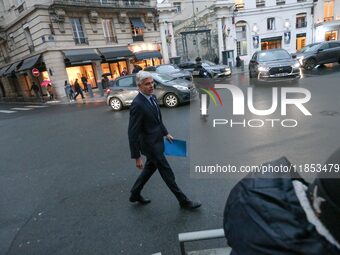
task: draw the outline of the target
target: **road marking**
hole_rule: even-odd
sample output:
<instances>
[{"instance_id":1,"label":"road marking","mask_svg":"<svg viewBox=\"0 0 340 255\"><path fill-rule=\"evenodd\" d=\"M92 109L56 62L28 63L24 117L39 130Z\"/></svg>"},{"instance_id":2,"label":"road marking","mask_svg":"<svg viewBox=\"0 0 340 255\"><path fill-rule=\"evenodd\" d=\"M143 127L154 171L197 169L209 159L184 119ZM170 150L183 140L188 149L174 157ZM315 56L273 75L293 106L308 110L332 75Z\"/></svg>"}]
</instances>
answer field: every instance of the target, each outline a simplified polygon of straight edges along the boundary
<instances>
[{"instance_id":1,"label":"road marking","mask_svg":"<svg viewBox=\"0 0 340 255\"><path fill-rule=\"evenodd\" d=\"M22 111L32 110L34 108L11 108L11 110L15 110Z\"/></svg>"},{"instance_id":2,"label":"road marking","mask_svg":"<svg viewBox=\"0 0 340 255\"><path fill-rule=\"evenodd\" d=\"M39 105L29 105L24 107L37 108L45 108L49 106Z\"/></svg>"},{"instance_id":3,"label":"road marking","mask_svg":"<svg viewBox=\"0 0 340 255\"><path fill-rule=\"evenodd\" d=\"M0 113L14 113L17 111L4 110L0 110Z\"/></svg>"}]
</instances>

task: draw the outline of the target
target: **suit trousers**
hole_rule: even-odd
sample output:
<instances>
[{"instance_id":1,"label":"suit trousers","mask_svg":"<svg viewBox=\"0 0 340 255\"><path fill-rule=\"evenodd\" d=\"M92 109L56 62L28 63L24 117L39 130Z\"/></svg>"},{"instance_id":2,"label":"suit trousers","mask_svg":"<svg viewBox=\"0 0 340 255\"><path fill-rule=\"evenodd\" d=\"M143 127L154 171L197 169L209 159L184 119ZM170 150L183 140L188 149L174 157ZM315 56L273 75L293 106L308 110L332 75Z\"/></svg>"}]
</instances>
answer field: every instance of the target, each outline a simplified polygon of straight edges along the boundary
<instances>
[{"instance_id":1,"label":"suit trousers","mask_svg":"<svg viewBox=\"0 0 340 255\"><path fill-rule=\"evenodd\" d=\"M162 155L156 159L147 157L144 168L134 184L131 190L132 195L139 195L141 191L146 183L157 169L158 169L161 176L164 181L168 187L173 193L177 199L181 203L187 201L188 199L184 193L180 189L177 185L175 181L175 176L167 160L164 155Z\"/></svg>"}]
</instances>

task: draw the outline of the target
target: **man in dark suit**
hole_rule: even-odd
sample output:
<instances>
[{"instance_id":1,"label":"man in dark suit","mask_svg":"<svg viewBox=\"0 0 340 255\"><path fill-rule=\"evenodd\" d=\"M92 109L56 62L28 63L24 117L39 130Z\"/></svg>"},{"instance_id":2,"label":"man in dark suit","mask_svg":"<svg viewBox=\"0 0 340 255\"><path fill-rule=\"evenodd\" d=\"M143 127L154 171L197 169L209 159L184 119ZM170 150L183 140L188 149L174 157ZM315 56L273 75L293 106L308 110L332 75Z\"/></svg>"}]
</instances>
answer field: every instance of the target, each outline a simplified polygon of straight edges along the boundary
<instances>
[{"instance_id":1,"label":"man in dark suit","mask_svg":"<svg viewBox=\"0 0 340 255\"><path fill-rule=\"evenodd\" d=\"M154 88L154 82L152 76L149 72L141 71L136 74L136 82L140 91L133 101L130 107L130 116L128 132L131 155L131 158L136 159L136 167L143 170L131 189L130 202L138 202L146 205L151 201L141 196L141 191L146 183L155 171L158 169L162 178L168 187L175 195L181 207L187 209L195 209L202 205L198 202L194 202L189 200L176 184L174 174L164 155L164 147L163 138L166 137L170 142L174 139L168 132L163 123L160 109L156 102L157 100L153 94ZM146 161L144 166L141 154L146 155Z\"/></svg>"}]
</instances>

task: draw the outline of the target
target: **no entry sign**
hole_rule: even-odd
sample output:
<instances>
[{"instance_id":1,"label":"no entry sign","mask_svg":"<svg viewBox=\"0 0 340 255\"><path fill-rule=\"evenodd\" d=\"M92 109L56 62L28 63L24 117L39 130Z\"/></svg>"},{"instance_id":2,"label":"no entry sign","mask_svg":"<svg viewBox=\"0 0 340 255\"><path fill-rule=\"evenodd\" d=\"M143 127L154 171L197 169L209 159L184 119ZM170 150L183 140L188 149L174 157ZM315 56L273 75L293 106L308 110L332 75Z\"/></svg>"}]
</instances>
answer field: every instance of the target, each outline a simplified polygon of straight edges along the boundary
<instances>
[{"instance_id":1,"label":"no entry sign","mask_svg":"<svg viewBox=\"0 0 340 255\"><path fill-rule=\"evenodd\" d=\"M38 77L40 73L38 69L34 68L33 67L32 72L33 76Z\"/></svg>"}]
</instances>

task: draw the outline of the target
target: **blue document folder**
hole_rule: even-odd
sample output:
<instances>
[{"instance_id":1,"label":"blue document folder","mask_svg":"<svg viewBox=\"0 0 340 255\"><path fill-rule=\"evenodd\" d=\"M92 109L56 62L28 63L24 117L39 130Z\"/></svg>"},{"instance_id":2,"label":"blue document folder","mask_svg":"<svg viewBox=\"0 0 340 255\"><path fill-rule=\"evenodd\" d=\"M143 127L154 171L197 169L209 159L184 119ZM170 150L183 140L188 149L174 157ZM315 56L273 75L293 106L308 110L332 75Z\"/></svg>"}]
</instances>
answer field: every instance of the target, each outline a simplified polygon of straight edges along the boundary
<instances>
[{"instance_id":1,"label":"blue document folder","mask_svg":"<svg viewBox=\"0 0 340 255\"><path fill-rule=\"evenodd\" d=\"M186 141L174 139L172 143L171 143L166 139L164 139L165 155L170 156L186 157L187 156Z\"/></svg>"}]
</instances>

